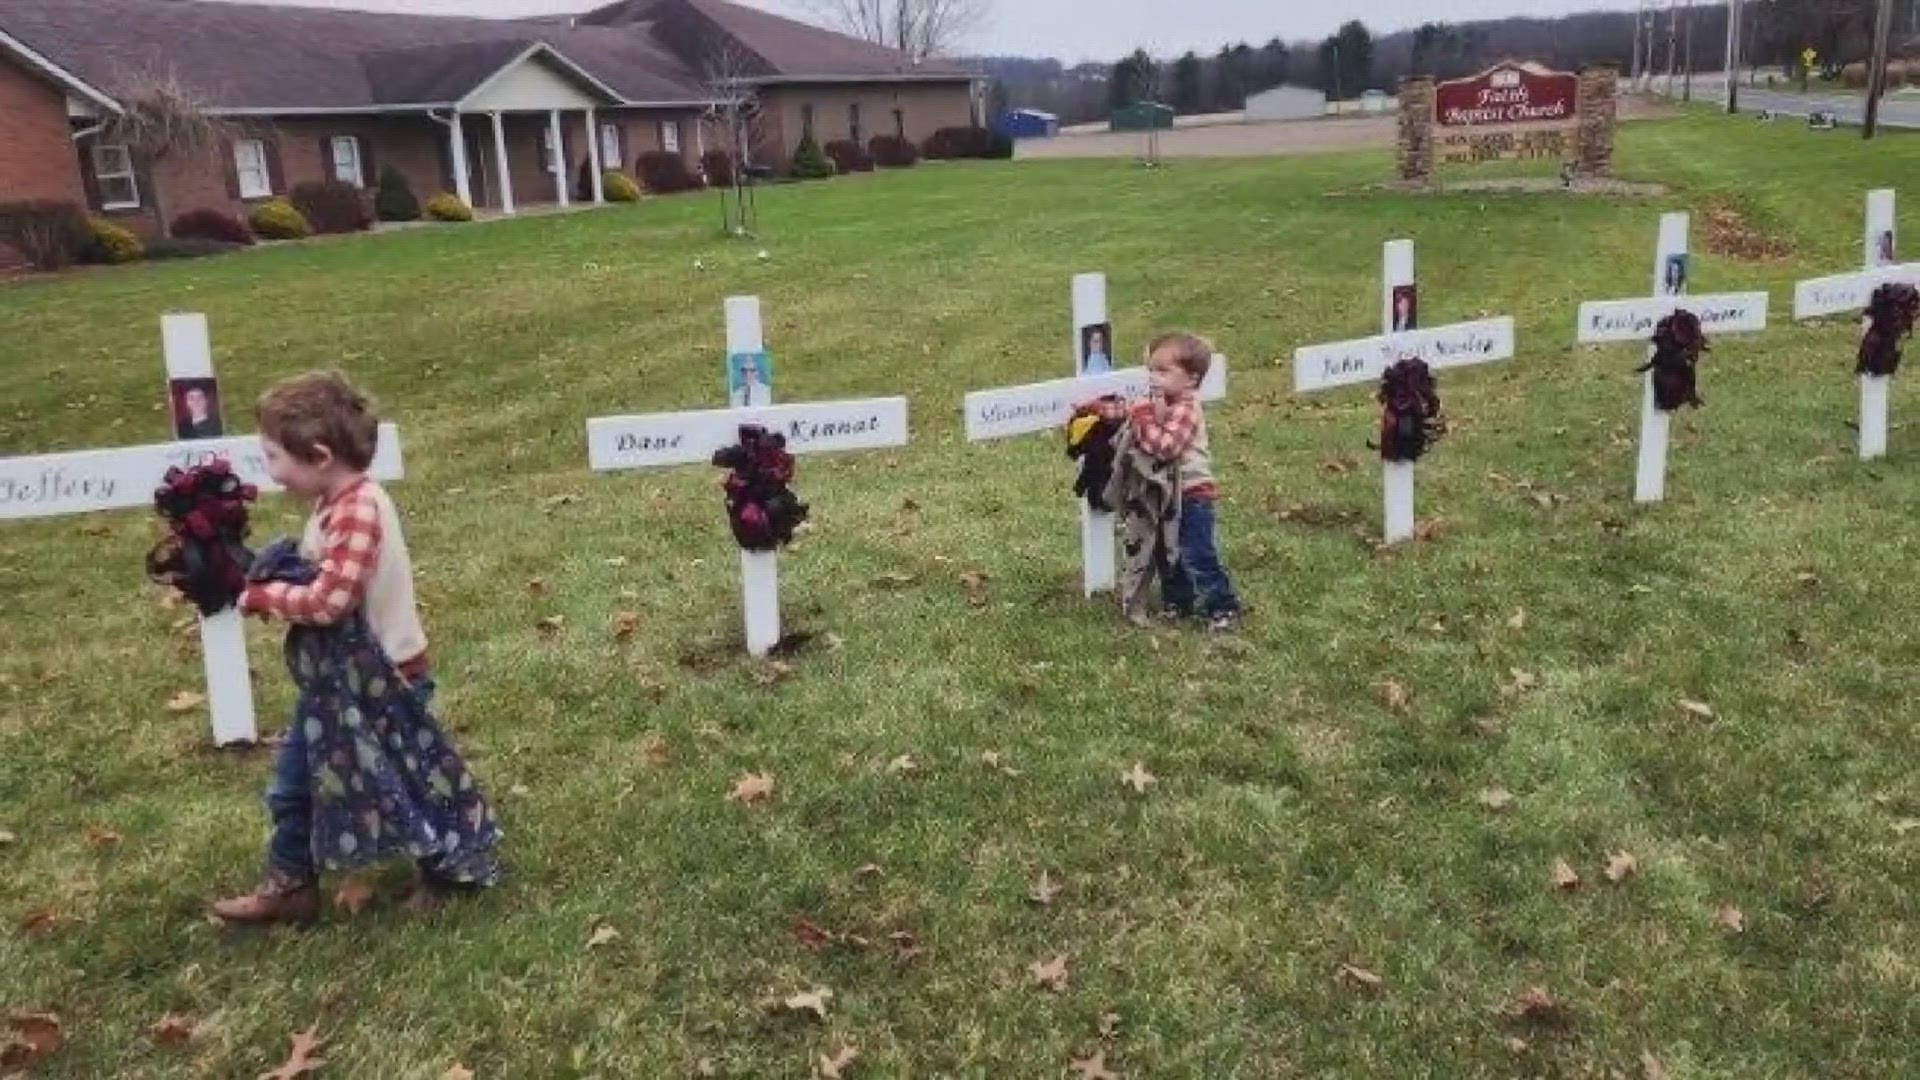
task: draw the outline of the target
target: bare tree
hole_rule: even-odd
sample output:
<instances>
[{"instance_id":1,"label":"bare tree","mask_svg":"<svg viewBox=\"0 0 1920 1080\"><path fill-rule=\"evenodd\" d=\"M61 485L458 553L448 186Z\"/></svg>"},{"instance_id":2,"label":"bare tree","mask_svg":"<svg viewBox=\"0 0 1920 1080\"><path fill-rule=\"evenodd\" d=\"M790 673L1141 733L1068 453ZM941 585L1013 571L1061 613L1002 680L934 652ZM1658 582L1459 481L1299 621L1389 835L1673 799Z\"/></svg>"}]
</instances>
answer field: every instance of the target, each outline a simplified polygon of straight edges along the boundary
<instances>
[{"instance_id":1,"label":"bare tree","mask_svg":"<svg viewBox=\"0 0 1920 1080\"><path fill-rule=\"evenodd\" d=\"M176 70L170 67L124 75L119 81L122 111L107 120L99 136L101 142L125 145L131 157L150 172L172 157L208 153L224 145L239 130L233 123L213 114L204 94L181 79ZM165 185L156 181L148 186L161 234L169 234L171 218L165 206Z\"/></svg>"},{"instance_id":2,"label":"bare tree","mask_svg":"<svg viewBox=\"0 0 1920 1080\"><path fill-rule=\"evenodd\" d=\"M753 79L756 70L748 56L732 46L722 45L704 64L705 85L711 101L705 116L722 130L725 150L732 159L731 183L721 189L723 229L730 236L750 235L757 229L757 214L749 170L754 167L753 152L763 133L763 117Z\"/></svg>"},{"instance_id":3,"label":"bare tree","mask_svg":"<svg viewBox=\"0 0 1920 1080\"><path fill-rule=\"evenodd\" d=\"M850 35L903 52L915 62L946 52L967 33L982 24L991 12L992 0L797 0L805 8Z\"/></svg>"}]
</instances>

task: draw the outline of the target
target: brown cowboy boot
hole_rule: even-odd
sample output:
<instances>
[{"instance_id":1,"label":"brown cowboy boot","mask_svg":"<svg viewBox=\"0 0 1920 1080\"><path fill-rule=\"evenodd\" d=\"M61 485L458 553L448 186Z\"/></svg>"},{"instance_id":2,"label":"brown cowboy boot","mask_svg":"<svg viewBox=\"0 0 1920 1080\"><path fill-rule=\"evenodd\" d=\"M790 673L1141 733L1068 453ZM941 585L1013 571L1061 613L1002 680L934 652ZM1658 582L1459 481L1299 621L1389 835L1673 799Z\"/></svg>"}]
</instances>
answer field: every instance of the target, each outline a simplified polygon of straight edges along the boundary
<instances>
[{"instance_id":1,"label":"brown cowboy boot","mask_svg":"<svg viewBox=\"0 0 1920 1080\"><path fill-rule=\"evenodd\" d=\"M251 926L263 926L278 923L304 923L316 920L322 904L317 882L294 877L282 871L270 869L259 887L251 893L218 901L211 905L212 914L227 923Z\"/></svg>"}]
</instances>

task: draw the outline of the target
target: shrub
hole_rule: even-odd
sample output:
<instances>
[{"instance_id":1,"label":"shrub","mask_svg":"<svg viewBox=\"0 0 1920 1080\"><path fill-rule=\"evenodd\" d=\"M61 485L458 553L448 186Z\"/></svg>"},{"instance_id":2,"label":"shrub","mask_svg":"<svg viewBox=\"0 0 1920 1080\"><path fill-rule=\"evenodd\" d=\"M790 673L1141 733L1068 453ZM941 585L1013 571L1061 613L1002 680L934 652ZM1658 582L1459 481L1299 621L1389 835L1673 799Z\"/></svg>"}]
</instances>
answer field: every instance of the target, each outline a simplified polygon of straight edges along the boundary
<instances>
[{"instance_id":1,"label":"shrub","mask_svg":"<svg viewBox=\"0 0 1920 1080\"><path fill-rule=\"evenodd\" d=\"M851 140L834 140L826 144L824 151L833 161L837 171L842 174L874 171L875 161L860 144Z\"/></svg>"},{"instance_id":2,"label":"shrub","mask_svg":"<svg viewBox=\"0 0 1920 1080\"><path fill-rule=\"evenodd\" d=\"M640 187L632 178L617 170L608 170L603 177L603 190L606 200L614 202L638 202L642 195Z\"/></svg>"},{"instance_id":3,"label":"shrub","mask_svg":"<svg viewBox=\"0 0 1920 1080\"><path fill-rule=\"evenodd\" d=\"M664 195L696 189L702 186L680 155L661 151L652 151L641 154L635 164L635 169L646 191L658 195Z\"/></svg>"},{"instance_id":4,"label":"shrub","mask_svg":"<svg viewBox=\"0 0 1920 1080\"><path fill-rule=\"evenodd\" d=\"M926 141L924 147L925 155L929 160L1012 157L1012 141L981 127L949 127L937 130Z\"/></svg>"},{"instance_id":5,"label":"shrub","mask_svg":"<svg viewBox=\"0 0 1920 1080\"><path fill-rule=\"evenodd\" d=\"M306 216L286 199L274 199L257 206L249 216L249 224L257 237L270 240L297 240L312 236L312 228Z\"/></svg>"},{"instance_id":6,"label":"shrub","mask_svg":"<svg viewBox=\"0 0 1920 1080\"><path fill-rule=\"evenodd\" d=\"M424 214L430 220L442 222L470 222L473 218L473 210L455 193L443 192L430 197L424 208Z\"/></svg>"},{"instance_id":7,"label":"shrub","mask_svg":"<svg viewBox=\"0 0 1920 1080\"><path fill-rule=\"evenodd\" d=\"M137 261L145 255L145 248L138 236L126 228L106 219L93 217L87 223L92 238L85 256L88 261L111 264L119 264Z\"/></svg>"},{"instance_id":8,"label":"shrub","mask_svg":"<svg viewBox=\"0 0 1920 1080\"><path fill-rule=\"evenodd\" d=\"M401 222L418 220L421 216L420 204L404 174L390 163L381 169L375 201L376 214L380 221Z\"/></svg>"},{"instance_id":9,"label":"shrub","mask_svg":"<svg viewBox=\"0 0 1920 1080\"><path fill-rule=\"evenodd\" d=\"M305 216L315 232L321 234L340 234L370 229L374 222L374 215L364 192L351 184L335 180L296 185L291 192L290 201Z\"/></svg>"},{"instance_id":10,"label":"shrub","mask_svg":"<svg viewBox=\"0 0 1920 1080\"><path fill-rule=\"evenodd\" d=\"M920 157L919 150L911 140L891 135L881 135L871 138L868 146L871 156L880 168L902 168L911 167L917 163Z\"/></svg>"},{"instance_id":11,"label":"shrub","mask_svg":"<svg viewBox=\"0 0 1920 1080\"><path fill-rule=\"evenodd\" d=\"M791 172L794 177L801 180L828 178L835 174L834 163L827 158L810 132L802 135L792 160Z\"/></svg>"},{"instance_id":12,"label":"shrub","mask_svg":"<svg viewBox=\"0 0 1920 1080\"><path fill-rule=\"evenodd\" d=\"M200 258L244 249L246 245L212 239L194 237L184 238L158 238L146 244L146 256L149 261L158 261Z\"/></svg>"},{"instance_id":13,"label":"shrub","mask_svg":"<svg viewBox=\"0 0 1920 1080\"><path fill-rule=\"evenodd\" d=\"M84 211L77 204L55 201L25 201L21 202L0 202L0 242L15 248L35 269L58 270L79 261L86 253L93 240Z\"/></svg>"},{"instance_id":14,"label":"shrub","mask_svg":"<svg viewBox=\"0 0 1920 1080\"><path fill-rule=\"evenodd\" d=\"M211 208L201 208L183 213L174 219L170 231L172 237L180 239L203 239L238 245L254 244L254 236L245 224L236 218Z\"/></svg>"},{"instance_id":15,"label":"shrub","mask_svg":"<svg viewBox=\"0 0 1920 1080\"><path fill-rule=\"evenodd\" d=\"M735 181L733 159L727 151L722 149L714 149L706 152L701 159L703 173L709 186L728 187L733 185Z\"/></svg>"},{"instance_id":16,"label":"shrub","mask_svg":"<svg viewBox=\"0 0 1920 1080\"><path fill-rule=\"evenodd\" d=\"M1000 160L1010 160L1014 157L1015 149L1015 144L1012 136L994 130L990 135L988 151L984 156L989 159Z\"/></svg>"}]
</instances>

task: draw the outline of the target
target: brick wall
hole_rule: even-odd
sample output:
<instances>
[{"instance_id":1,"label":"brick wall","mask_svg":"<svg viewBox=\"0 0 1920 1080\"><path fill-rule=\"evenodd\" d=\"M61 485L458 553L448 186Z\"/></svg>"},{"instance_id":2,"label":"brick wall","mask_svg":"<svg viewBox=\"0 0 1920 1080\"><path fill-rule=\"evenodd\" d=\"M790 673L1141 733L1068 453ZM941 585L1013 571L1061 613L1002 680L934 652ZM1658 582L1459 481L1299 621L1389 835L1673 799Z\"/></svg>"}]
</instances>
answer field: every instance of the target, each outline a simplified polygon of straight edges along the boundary
<instances>
[{"instance_id":1,"label":"brick wall","mask_svg":"<svg viewBox=\"0 0 1920 1080\"><path fill-rule=\"evenodd\" d=\"M10 56L0 53L0 201L31 200L64 200L83 204L85 195L67 116L64 91L17 64Z\"/></svg>"},{"instance_id":2,"label":"brick wall","mask_svg":"<svg viewBox=\"0 0 1920 1080\"><path fill-rule=\"evenodd\" d=\"M967 83L776 86L762 91L763 131L756 153L759 163L779 167L789 163L803 133L805 106L813 105L815 139L821 143L850 138L851 105L860 106L860 142L864 145L875 136L902 134L919 145L939 128L971 125L972 101Z\"/></svg>"}]
</instances>

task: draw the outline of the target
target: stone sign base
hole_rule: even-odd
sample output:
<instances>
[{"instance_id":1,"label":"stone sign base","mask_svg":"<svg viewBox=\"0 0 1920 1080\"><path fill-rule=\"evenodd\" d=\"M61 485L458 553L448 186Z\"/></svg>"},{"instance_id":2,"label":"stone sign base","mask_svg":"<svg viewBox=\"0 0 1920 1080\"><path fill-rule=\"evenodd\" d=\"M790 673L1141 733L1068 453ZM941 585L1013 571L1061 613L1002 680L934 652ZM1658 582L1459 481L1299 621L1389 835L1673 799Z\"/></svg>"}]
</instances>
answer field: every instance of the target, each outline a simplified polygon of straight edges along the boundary
<instances>
[{"instance_id":1,"label":"stone sign base","mask_svg":"<svg viewBox=\"0 0 1920 1080\"><path fill-rule=\"evenodd\" d=\"M1436 121L1436 82L1428 75L1403 81L1399 94L1398 164L1401 180L1423 184L1431 181L1436 163L1464 164L1503 159L1567 161L1575 179L1599 179L1613 176L1614 131L1617 121L1618 68L1611 64L1595 64L1580 71L1574 123L1480 124L1440 128Z\"/></svg>"}]
</instances>

